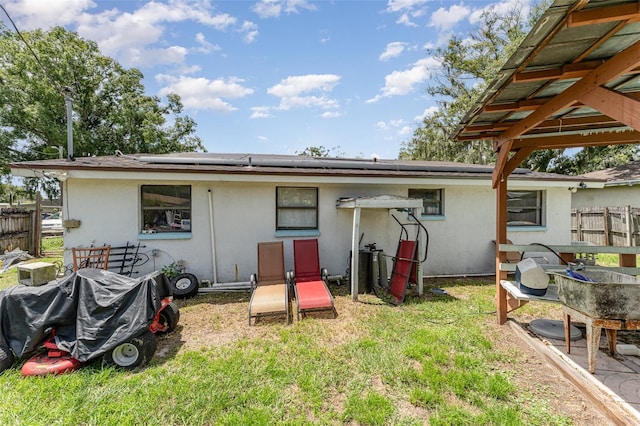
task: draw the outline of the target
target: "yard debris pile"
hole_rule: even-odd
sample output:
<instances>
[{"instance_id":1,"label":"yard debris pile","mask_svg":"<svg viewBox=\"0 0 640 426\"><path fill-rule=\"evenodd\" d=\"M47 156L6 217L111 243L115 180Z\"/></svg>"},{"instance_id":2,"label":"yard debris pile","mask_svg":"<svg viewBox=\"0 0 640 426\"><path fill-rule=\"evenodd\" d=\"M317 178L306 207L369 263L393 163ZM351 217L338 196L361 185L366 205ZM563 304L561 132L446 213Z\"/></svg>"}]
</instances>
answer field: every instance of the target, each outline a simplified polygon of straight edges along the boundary
<instances>
[{"instance_id":1,"label":"yard debris pile","mask_svg":"<svg viewBox=\"0 0 640 426\"><path fill-rule=\"evenodd\" d=\"M22 262L34 258L29 253L18 248L4 254L0 255L0 274L6 271Z\"/></svg>"}]
</instances>

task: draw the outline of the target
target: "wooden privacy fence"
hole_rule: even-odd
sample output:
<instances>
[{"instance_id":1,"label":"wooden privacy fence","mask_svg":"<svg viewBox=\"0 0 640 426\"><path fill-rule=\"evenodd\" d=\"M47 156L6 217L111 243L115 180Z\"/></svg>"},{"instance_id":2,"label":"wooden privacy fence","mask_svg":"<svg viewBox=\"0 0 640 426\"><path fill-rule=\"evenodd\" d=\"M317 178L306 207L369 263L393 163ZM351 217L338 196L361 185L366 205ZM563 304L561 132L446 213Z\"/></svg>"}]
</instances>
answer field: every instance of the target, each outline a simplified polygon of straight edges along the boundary
<instances>
[{"instance_id":1,"label":"wooden privacy fence","mask_svg":"<svg viewBox=\"0 0 640 426\"><path fill-rule=\"evenodd\" d=\"M0 254L10 251L18 248L22 250L31 252L33 247L33 238L32 225L34 213L23 209L10 208L0 209Z\"/></svg>"},{"instance_id":2,"label":"wooden privacy fence","mask_svg":"<svg viewBox=\"0 0 640 426\"><path fill-rule=\"evenodd\" d=\"M573 241L585 241L598 246L640 246L640 208L627 206L621 206L619 207L596 207L572 209L571 214L571 235Z\"/></svg>"}]
</instances>

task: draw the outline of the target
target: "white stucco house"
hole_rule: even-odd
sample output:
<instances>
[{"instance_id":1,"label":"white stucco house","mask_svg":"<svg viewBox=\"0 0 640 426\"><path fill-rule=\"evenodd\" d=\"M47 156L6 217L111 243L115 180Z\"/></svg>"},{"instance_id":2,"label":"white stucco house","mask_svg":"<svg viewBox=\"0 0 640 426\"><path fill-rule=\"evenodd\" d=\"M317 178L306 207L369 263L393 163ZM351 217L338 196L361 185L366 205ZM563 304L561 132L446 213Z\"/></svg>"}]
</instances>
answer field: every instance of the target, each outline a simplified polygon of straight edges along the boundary
<instances>
[{"instance_id":1,"label":"white stucco house","mask_svg":"<svg viewBox=\"0 0 640 426\"><path fill-rule=\"evenodd\" d=\"M423 265L423 275L492 274L495 270L495 193L491 185L492 166L436 162L387 160L337 159L274 155L192 153L162 155L124 155L24 162L9 165L14 176L52 176L63 182L63 217L71 227L64 231L65 264L71 263L70 249L74 247L109 244L141 243L150 260L135 270L144 274L177 260L186 260L186 269L201 279L219 283L248 281L257 268L256 243L264 241L284 240L286 270L293 269L292 239L318 238L321 265L332 275L345 275L353 242L354 208L339 208L339 200L384 197L422 199L423 212L417 214L429 232L428 256ZM516 243L568 244L570 239L571 189L587 179L517 169L509 179L509 239ZM395 254L401 229L391 215L402 221L409 221L406 213L386 208L365 209L360 212L357 248L372 243L390 255Z\"/></svg>"},{"instance_id":2,"label":"white stucco house","mask_svg":"<svg viewBox=\"0 0 640 426\"><path fill-rule=\"evenodd\" d=\"M602 185L593 186L585 184L579 185L576 191L572 196L572 208L579 208L622 206L640 207L640 159L626 164L598 171L591 172L584 175L584 177L595 179L600 179L606 182Z\"/></svg>"}]
</instances>

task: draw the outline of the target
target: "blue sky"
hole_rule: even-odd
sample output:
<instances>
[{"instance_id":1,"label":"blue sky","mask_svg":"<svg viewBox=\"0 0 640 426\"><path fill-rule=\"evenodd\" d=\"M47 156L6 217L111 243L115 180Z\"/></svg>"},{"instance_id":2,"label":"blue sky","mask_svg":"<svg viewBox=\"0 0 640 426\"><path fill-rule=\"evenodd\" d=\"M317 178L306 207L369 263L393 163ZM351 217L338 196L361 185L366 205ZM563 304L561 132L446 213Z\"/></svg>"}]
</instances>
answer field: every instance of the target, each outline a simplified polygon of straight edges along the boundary
<instances>
[{"instance_id":1,"label":"blue sky","mask_svg":"<svg viewBox=\"0 0 640 426\"><path fill-rule=\"evenodd\" d=\"M310 146L322 146L341 156L368 158L397 158L402 143L411 139L413 131L437 106L425 91L439 68L429 49L445 45L453 33L465 38L485 7L507 9L511 0L497 3L483 0L467 1L392 0L386 1L321 1L293 0L215 1L172 0L168 1L0 0L20 30L46 29L59 25L97 42L103 54L113 57L126 67L137 67L143 72L147 94L162 97L171 92L180 94L187 114L198 122L197 132L209 152L232 152L294 154ZM525 8L529 0L519 0Z\"/></svg>"}]
</instances>

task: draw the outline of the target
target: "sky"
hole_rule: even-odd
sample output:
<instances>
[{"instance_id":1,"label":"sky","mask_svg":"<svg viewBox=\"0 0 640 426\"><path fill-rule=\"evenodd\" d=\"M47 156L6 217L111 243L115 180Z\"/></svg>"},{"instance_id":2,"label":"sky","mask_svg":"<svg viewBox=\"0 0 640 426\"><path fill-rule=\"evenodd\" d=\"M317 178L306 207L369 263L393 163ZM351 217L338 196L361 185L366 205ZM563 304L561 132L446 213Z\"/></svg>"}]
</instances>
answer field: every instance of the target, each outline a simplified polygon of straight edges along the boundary
<instances>
[{"instance_id":1,"label":"sky","mask_svg":"<svg viewBox=\"0 0 640 426\"><path fill-rule=\"evenodd\" d=\"M508 9L511 0L496 2L481 0L462 1L452 0L341 0L327 1L292 0L226 1L192 0L147 1L143 0L0 0L20 31L62 26L96 42L103 54L111 57L127 68L137 68L143 72L146 94L165 100L168 93L180 94L185 113L197 121L197 133L209 153L298 154L308 147L325 147L333 156L396 159L403 143L409 141L424 117L438 108L426 91L438 75L439 63L432 55L433 49L445 46L452 34L465 39L485 8ZM0 17L10 29L11 24L0 10ZM529 0L518 0L526 10Z\"/></svg>"}]
</instances>

